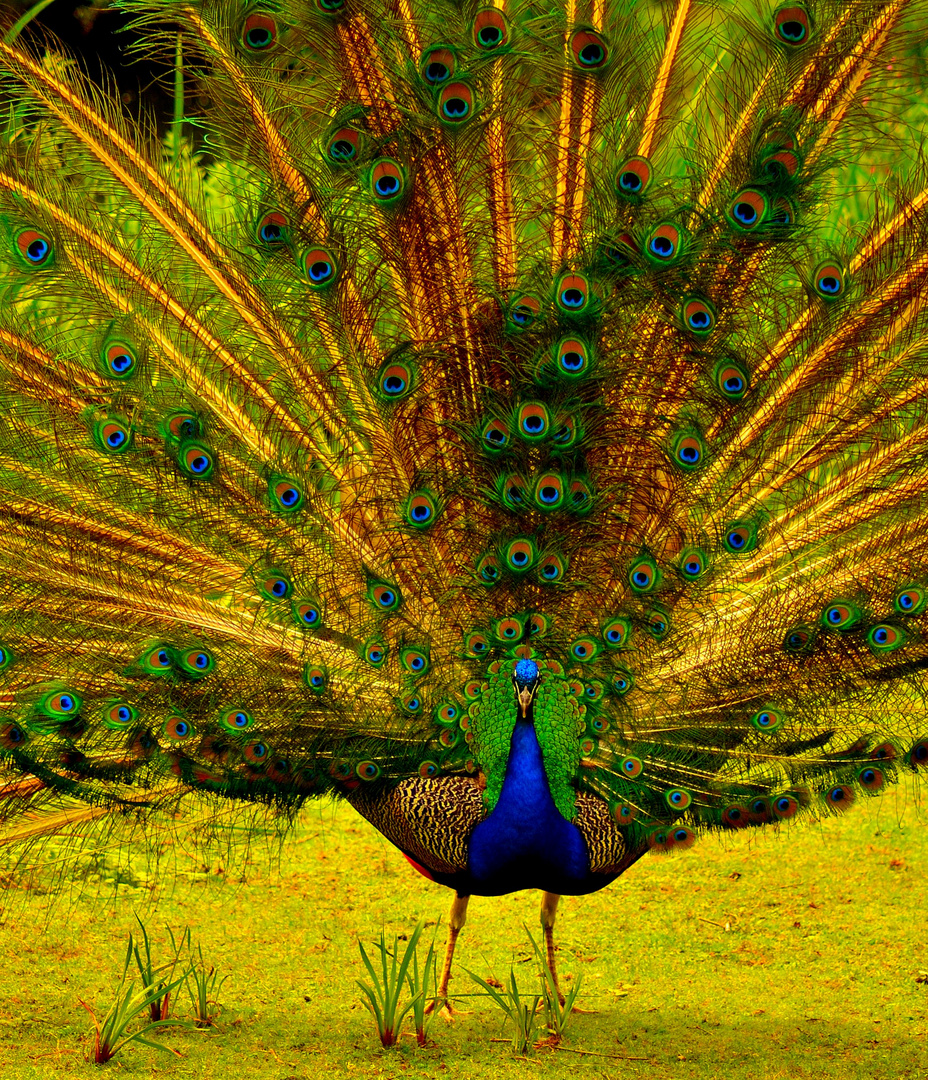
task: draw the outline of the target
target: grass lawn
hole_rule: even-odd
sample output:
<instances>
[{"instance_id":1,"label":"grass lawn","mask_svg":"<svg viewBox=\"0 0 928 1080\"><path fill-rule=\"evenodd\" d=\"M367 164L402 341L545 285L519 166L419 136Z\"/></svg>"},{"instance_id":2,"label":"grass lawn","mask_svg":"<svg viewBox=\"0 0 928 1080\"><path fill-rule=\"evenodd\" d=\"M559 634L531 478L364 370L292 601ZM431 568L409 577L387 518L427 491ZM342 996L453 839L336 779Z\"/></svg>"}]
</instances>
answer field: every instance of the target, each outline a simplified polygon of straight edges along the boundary
<instances>
[{"instance_id":1,"label":"grass lawn","mask_svg":"<svg viewBox=\"0 0 928 1080\"><path fill-rule=\"evenodd\" d=\"M130 846L120 856L128 871L116 874L105 858L50 892L45 872L3 879L0 938L0 1077L5 1080L92 1076L234 1078L399 1077L509 1078L569 1076L778 1080L928 1077L928 832L924 814L892 791L884 799L867 800L845 816L802 828L710 839L679 855L645 858L616 883L592 897L563 899L558 924L560 974L584 980L578 1005L594 1012L575 1016L562 1050L538 1049L532 1059L514 1059L500 1011L485 998L465 999L455 1024L433 1023L430 1045L420 1050L411 1036L385 1052L354 980L364 976L357 943L410 932L419 918L436 923L442 947L449 892L416 876L400 855L347 807L311 809L277 861L264 849L205 873L195 860L175 851L174 870L151 878ZM203 1032L169 1029L156 1036L180 1056L132 1044L104 1068L86 1063L91 1028L80 998L102 1015L113 998L135 913L146 923L157 958L168 954L167 925L177 933L187 926L209 962L229 977L218 994L223 1010L217 1028ZM476 990L463 968L504 981L512 964L522 989L534 992L535 968L523 921L535 934L539 893L472 901L452 987L464 994ZM176 1002L181 1016L190 1009L183 996Z\"/></svg>"}]
</instances>

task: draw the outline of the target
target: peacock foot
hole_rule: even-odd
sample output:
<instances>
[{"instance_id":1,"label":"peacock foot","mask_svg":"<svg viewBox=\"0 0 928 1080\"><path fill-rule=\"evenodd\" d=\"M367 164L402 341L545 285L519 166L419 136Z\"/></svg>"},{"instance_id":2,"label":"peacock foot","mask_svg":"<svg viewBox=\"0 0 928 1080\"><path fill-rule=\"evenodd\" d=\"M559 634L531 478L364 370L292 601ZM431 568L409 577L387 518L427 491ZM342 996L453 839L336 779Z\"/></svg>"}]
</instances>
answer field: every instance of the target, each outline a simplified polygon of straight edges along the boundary
<instances>
[{"instance_id":1,"label":"peacock foot","mask_svg":"<svg viewBox=\"0 0 928 1080\"><path fill-rule=\"evenodd\" d=\"M426 1015L432 1015L437 1010L440 1017L447 1023L453 1023L458 1016L465 1015L471 1010L465 1010L452 1006L451 1002L448 998L436 997L426 1007L425 1011Z\"/></svg>"}]
</instances>

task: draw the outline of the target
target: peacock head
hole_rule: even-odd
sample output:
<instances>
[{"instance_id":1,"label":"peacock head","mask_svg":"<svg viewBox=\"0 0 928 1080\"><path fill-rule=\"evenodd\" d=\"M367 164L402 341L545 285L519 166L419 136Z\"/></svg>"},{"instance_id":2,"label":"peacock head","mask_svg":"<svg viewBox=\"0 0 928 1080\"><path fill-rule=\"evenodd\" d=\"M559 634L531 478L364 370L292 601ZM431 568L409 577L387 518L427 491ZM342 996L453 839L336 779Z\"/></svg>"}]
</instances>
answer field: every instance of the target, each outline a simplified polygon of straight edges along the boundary
<instances>
[{"instance_id":1,"label":"peacock head","mask_svg":"<svg viewBox=\"0 0 928 1080\"><path fill-rule=\"evenodd\" d=\"M549 789L559 811L570 821L575 812L576 792L575 784L582 754L581 747L586 730L586 707L576 694L574 682L564 678L564 669L558 661L544 657L528 645L520 644L505 657L492 661L486 669L486 676L468 710L469 750L487 780L483 799L488 810L492 811L502 791L515 730L520 721L530 722L540 748Z\"/></svg>"},{"instance_id":2,"label":"peacock head","mask_svg":"<svg viewBox=\"0 0 928 1080\"><path fill-rule=\"evenodd\" d=\"M534 660L522 658L516 662L512 677L512 681L517 695L517 700L522 718L526 719L539 685L540 677L539 665Z\"/></svg>"}]
</instances>

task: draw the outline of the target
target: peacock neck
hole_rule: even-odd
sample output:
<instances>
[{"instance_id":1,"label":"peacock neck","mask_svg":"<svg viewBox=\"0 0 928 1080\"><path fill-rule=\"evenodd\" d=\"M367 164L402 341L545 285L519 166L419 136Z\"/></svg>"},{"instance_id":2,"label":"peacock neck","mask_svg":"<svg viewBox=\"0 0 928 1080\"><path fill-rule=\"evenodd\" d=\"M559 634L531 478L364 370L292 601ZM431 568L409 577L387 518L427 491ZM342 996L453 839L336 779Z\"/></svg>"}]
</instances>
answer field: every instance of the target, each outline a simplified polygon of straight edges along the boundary
<instances>
[{"instance_id":1,"label":"peacock neck","mask_svg":"<svg viewBox=\"0 0 928 1080\"><path fill-rule=\"evenodd\" d=\"M472 833L469 850L469 872L482 893L508 892L524 888L542 888L552 892L574 892L589 876L589 857L585 843L578 829L559 812L552 797L545 771L541 748L532 721L519 718L514 726L502 789L492 812Z\"/></svg>"}]
</instances>

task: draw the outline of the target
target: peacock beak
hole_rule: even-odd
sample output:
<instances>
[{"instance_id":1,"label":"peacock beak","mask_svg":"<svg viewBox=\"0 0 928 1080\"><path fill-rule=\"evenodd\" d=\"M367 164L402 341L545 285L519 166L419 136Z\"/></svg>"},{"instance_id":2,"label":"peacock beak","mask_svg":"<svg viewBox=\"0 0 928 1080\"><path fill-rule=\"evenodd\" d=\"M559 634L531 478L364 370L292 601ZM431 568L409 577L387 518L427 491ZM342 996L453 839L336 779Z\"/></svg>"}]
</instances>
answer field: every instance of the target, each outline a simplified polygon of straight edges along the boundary
<instances>
[{"instance_id":1,"label":"peacock beak","mask_svg":"<svg viewBox=\"0 0 928 1080\"><path fill-rule=\"evenodd\" d=\"M527 718L528 712L531 707L537 686L537 682L535 684L523 687L519 689L517 698L522 718Z\"/></svg>"}]
</instances>

